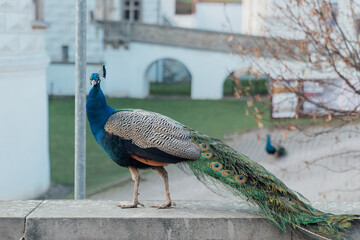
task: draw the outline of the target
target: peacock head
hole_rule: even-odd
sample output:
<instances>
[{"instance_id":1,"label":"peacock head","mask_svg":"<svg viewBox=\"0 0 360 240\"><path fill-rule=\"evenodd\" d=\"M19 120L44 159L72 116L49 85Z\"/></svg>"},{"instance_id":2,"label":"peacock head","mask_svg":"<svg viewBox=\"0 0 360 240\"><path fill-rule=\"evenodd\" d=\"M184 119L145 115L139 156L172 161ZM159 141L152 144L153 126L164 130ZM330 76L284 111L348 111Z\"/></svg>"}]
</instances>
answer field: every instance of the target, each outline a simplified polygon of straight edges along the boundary
<instances>
[{"instance_id":1,"label":"peacock head","mask_svg":"<svg viewBox=\"0 0 360 240\"><path fill-rule=\"evenodd\" d=\"M102 68L98 73L92 73L90 77L90 84L93 86L99 85L101 81L100 75L101 76L104 78L106 78L106 69L104 64Z\"/></svg>"},{"instance_id":2,"label":"peacock head","mask_svg":"<svg viewBox=\"0 0 360 240\"><path fill-rule=\"evenodd\" d=\"M92 73L90 77L90 84L93 86L100 84L101 81L100 76L98 73Z\"/></svg>"}]
</instances>

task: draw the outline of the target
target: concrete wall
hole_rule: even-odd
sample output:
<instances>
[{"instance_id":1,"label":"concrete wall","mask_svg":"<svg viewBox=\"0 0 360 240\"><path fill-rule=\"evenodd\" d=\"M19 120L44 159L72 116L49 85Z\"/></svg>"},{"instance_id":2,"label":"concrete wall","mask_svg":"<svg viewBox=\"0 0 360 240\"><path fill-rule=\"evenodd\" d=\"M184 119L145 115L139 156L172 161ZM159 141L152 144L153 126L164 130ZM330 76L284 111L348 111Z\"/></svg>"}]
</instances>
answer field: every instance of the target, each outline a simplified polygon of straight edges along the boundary
<instances>
[{"instance_id":1,"label":"concrete wall","mask_svg":"<svg viewBox=\"0 0 360 240\"><path fill-rule=\"evenodd\" d=\"M87 200L79 201L62 201L0 201L0 238L11 240L25 239L34 240L48 239L67 240L77 239L100 240L104 239L109 240L157 239L182 240L205 239L218 239L231 240L235 239L248 240L310 240L310 237L290 232L282 233L278 228L261 217L254 214L254 210L249 208L247 204L236 204L226 201L178 201L177 206L169 209L162 210L147 207L143 208L123 209L116 206L119 202L111 201L91 201ZM327 212L350 214L360 214L358 204L349 202L315 203L315 207ZM346 240L360 240L360 223L358 219L346 236ZM159 204L159 202L143 202L147 206L151 204Z\"/></svg>"},{"instance_id":2,"label":"concrete wall","mask_svg":"<svg viewBox=\"0 0 360 240\"><path fill-rule=\"evenodd\" d=\"M0 92L0 130L1 134L0 143L0 199L26 199L35 197L46 191L50 184L50 174L48 132L48 101L46 91L46 77L45 70L49 61L45 51L45 42L44 29L39 29L32 23L34 19L34 8L32 0L2 0L0 4L0 68L1 74L0 83L1 87Z\"/></svg>"},{"instance_id":3,"label":"concrete wall","mask_svg":"<svg viewBox=\"0 0 360 240\"><path fill-rule=\"evenodd\" d=\"M231 33L212 31L191 29L185 28L135 23L128 24L124 22L113 22L99 22L99 25L104 26L105 41L106 45L109 44L113 45L114 47L118 47L120 41L133 42L142 42L152 44L173 46L194 49L199 49L211 51L220 51L228 53L232 50L229 45L229 43L235 44L234 41L238 42L240 46L244 46L261 49L265 47L262 37L251 36L239 34L231 35ZM271 44L272 40L268 39L269 44ZM296 47L293 51L297 51ZM233 41L231 43L231 37Z\"/></svg>"},{"instance_id":4,"label":"concrete wall","mask_svg":"<svg viewBox=\"0 0 360 240\"><path fill-rule=\"evenodd\" d=\"M249 65L248 63L243 61L238 57L222 52L213 52L169 46L153 45L134 42L130 44L129 49L119 48L121 49L109 49L105 50L104 60L107 65L108 73L107 81L109 85L103 87L105 94L118 97L130 97L143 98L147 96L149 92L149 83L146 82L145 75L150 65L158 59L166 58L170 58L178 60L186 66L192 76L191 97L194 99L218 99L222 98L223 92L223 82L229 73L240 67L245 67Z\"/></svg>"}]
</instances>

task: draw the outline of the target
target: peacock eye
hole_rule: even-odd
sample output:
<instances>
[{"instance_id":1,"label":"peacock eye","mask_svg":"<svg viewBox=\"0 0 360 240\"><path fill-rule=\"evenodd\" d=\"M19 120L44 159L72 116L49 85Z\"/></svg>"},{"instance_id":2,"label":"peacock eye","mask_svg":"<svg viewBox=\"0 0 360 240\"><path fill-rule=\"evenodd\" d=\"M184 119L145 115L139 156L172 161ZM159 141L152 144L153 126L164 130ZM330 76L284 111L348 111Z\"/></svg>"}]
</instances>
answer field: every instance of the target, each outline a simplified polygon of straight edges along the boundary
<instances>
[{"instance_id":1,"label":"peacock eye","mask_svg":"<svg viewBox=\"0 0 360 240\"><path fill-rule=\"evenodd\" d=\"M220 171L222 169L222 165L220 163L216 162L215 162L211 164L212 169L216 171Z\"/></svg>"},{"instance_id":2,"label":"peacock eye","mask_svg":"<svg viewBox=\"0 0 360 240\"><path fill-rule=\"evenodd\" d=\"M235 180L239 183L243 183L247 181L245 180L247 180L245 176L241 175L237 175L236 177L235 175Z\"/></svg>"}]
</instances>

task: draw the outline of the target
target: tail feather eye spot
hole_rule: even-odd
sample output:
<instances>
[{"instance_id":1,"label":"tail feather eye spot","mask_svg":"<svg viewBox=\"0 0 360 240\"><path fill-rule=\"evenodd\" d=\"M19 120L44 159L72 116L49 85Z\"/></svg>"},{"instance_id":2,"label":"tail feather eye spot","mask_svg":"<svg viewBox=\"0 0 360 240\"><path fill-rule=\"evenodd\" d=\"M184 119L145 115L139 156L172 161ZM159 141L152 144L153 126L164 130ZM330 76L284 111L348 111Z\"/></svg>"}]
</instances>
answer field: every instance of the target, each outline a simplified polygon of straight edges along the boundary
<instances>
[{"instance_id":1,"label":"tail feather eye spot","mask_svg":"<svg viewBox=\"0 0 360 240\"><path fill-rule=\"evenodd\" d=\"M211 164L211 168L216 171L220 171L222 168L222 164L218 163L219 162L215 162Z\"/></svg>"},{"instance_id":2,"label":"tail feather eye spot","mask_svg":"<svg viewBox=\"0 0 360 240\"><path fill-rule=\"evenodd\" d=\"M239 183L245 183L246 181L246 177L242 175L237 175L236 177L235 175L235 180Z\"/></svg>"},{"instance_id":3,"label":"tail feather eye spot","mask_svg":"<svg viewBox=\"0 0 360 240\"><path fill-rule=\"evenodd\" d=\"M208 145L204 143L200 143L199 146L202 151L206 151L209 150L209 146Z\"/></svg>"},{"instance_id":4,"label":"tail feather eye spot","mask_svg":"<svg viewBox=\"0 0 360 240\"><path fill-rule=\"evenodd\" d=\"M229 170L222 170L221 172L223 176L231 176L235 173L233 171Z\"/></svg>"},{"instance_id":5,"label":"tail feather eye spot","mask_svg":"<svg viewBox=\"0 0 360 240\"><path fill-rule=\"evenodd\" d=\"M202 156L208 159L209 159L214 155L210 152L204 152L206 153L202 153Z\"/></svg>"}]
</instances>

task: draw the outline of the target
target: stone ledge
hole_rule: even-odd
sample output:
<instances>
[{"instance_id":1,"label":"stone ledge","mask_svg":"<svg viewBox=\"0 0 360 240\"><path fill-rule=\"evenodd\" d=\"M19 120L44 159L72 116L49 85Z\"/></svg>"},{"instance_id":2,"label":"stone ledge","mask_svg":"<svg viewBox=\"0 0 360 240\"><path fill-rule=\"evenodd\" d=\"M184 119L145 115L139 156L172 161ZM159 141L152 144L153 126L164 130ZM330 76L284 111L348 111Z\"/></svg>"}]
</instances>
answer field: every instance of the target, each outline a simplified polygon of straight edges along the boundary
<instances>
[{"instance_id":1,"label":"stone ledge","mask_svg":"<svg viewBox=\"0 0 360 240\"><path fill-rule=\"evenodd\" d=\"M308 239L303 236L296 236L290 232L283 234L275 227L260 217L255 215L247 205L237 205L227 202L197 201L178 201L175 208L161 210L152 208L122 209L115 207L116 201L99 201L85 200L81 201L67 200L45 200L43 201L0 201L0 239L39 239L175 239L242 239L246 240L267 239ZM347 213L360 214L360 203L340 202L326 203L322 202L313 204L321 210L337 213ZM348 239L360 239L360 222L357 223L349 234ZM155 202L145 202L146 206Z\"/></svg>"}]
</instances>

